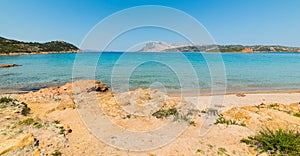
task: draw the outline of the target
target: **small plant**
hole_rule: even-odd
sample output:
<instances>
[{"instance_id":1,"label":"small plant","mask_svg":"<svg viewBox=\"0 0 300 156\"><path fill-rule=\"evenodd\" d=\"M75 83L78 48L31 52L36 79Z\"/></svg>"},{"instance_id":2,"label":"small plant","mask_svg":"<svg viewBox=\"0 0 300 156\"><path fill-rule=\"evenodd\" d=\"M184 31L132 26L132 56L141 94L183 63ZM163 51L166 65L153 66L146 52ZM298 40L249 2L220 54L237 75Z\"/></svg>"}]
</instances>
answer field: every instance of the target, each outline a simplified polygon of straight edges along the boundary
<instances>
[{"instance_id":1,"label":"small plant","mask_svg":"<svg viewBox=\"0 0 300 156\"><path fill-rule=\"evenodd\" d=\"M244 122L240 123L239 123L235 120L228 120L221 116L222 117L220 117L216 120L215 124L220 124L233 125L246 126L246 124Z\"/></svg>"},{"instance_id":2,"label":"small plant","mask_svg":"<svg viewBox=\"0 0 300 156\"><path fill-rule=\"evenodd\" d=\"M196 123L193 121L189 121L189 125L196 126Z\"/></svg>"},{"instance_id":3,"label":"small plant","mask_svg":"<svg viewBox=\"0 0 300 156\"><path fill-rule=\"evenodd\" d=\"M241 142L246 144L252 147L254 147L260 152L258 153L268 152L272 155L300 155L300 134L298 131L290 130L286 130L286 131L281 129L273 131L269 129L266 129L253 136L248 137L248 139L242 139Z\"/></svg>"},{"instance_id":4,"label":"small plant","mask_svg":"<svg viewBox=\"0 0 300 156\"><path fill-rule=\"evenodd\" d=\"M24 106L22 109L21 113L22 115L27 116L30 112L31 109L28 107L27 108L27 104L26 104L22 102L22 103Z\"/></svg>"},{"instance_id":5,"label":"small plant","mask_svg":"<svg viewBox=\"0 0 300 156\"><path fill-rule=\"evenodd\" d=\"M296 117L300 117L300 113L295 113L294 116Z\"/></svg>"},{"instance_id":6,"label":"small plant","mask_svg":"<svg viewBox=\"0 0 300 156\"><path fill-rule=\"evenodd\" d=\"M278 104L272 104L274 103L271 104L267 107L271 108L278 107Z\"/></svg>"},{"instance_id":7,"label":"small plant","mask_svg":"<svg viewBox=\"0 0 300 156\"><path fill-rule=\"evenodd\" d=\"M34 123L35 122L33 118L28 118L24 120L18 122L19 125L30 125Z\"/></svg>"},{"instance_id":8,"label":"small plant","mask_svg":"<svg viewBox=\"0 0 300 156\"><path fill-rule=\"evenodd\" d=\"M246 125L243 121L241 124L240 122L240 126L246 127Z\"/></svg>"},{"instance_id":9,"label":"small plant","mask_svg":"<svg viewBox=\"0 0 300 156\"><path fill-rule=\"evenodd\" d=\"M222 148L218 148L218 155L221 155L226 154L227 150L226 149L221 147Z\"/></svg>"},{"instance_id":10,"label":"small plant","mask_svg":"<svg viewBox=\"0 0 300 156\"><path fill-rule=\"evenodd\" d=\"M6 108L8 103L13 102L13 99L9 97L4 97L0 98L0 109Z\"/></svg>"},{"instance_id":11,"label":"small plant","mask_svg":"<svg viewBox=\"0 0 300 156\"><path fill-rule=\"evenodd\" d=\"M58 120L54 120L53 123L58 124L60 124L60 121Z\"/></svg>"},{"instance_id":12,"label":"small plant","mask_svg":"<svg viewBox=\"0 0 300 156\"><path fill-rule=\"evenodd\" d=\"M67 131L63 128L65 127L60 127L59 135L60 133L61 135L65 133L63 132Z\"/></svg>"},{"instance_id":13,"label":"small plant","mask_svg":"<svg viewBox=\"0 0 300 156\"><path fill-rule=\"evenodd\" d=\"M3 109L7 107L6 103L0 103L0 109Z\"/></svg>"},{"instance_id":14,"label":"small plant","mask_svg":"<svg viewBox=\"0 0 300 156\"><path fill-rule=\"evenodd\" d=\"M54 98L54 101L57 102L61 101L61 98Z\"/></svg>"},{"instance_id":15,"label":"small plant","mask_svg":"<svg viewBox=\"0 0 300 156\"><path fill-rule=\"evenodd\" d=\"M199 149L198 150L197 148L196 153L203 153L203 150Z\"/></svg>"},{"instance_id":16,"label":"small plant","mask_svg":"<svg viewBox=\"0 0 300 156\"><path fill-rule=\"evenodd\" d=\"M33 125L34 127L39 129L43 127L43 125L41 123L37 122L33 123Z\"/></svg>"},{"instance_id":17,"label":"small plant","mask_svg":"<svg viewBox=\"0 0 300 156\"><path fill-rule=\"evenodd\" d=\"M13 102L15 100L9 97L3 97L1 98L0 99L0 103L6 103Z\"/></svg>"},{"instance_id":18,"label":"small plant","mask_svg":"<svg viewBox=\"0 0 300 156\"><path fill-rule=\"evenodd\" d=\"M58 150L56 150L52 153L50 154L53 156L61 156L63 154Z\"/></svg>"},{"instance_id":19,"label":"small plant","mask_svg":"<svg viewBox=\"0 0 300 156\"><path fill-rule=\"evenodd\" d=\"M39 129L43 127L44 126L40 123L36 121L32 118L28 118L22 121L19 121L18 124L21 125L28 125L26 126L32 125L34 127Z\"/></svg>"},{"instance_id":20,"label":"small plant","mask_svg":"<svg viewBox=\"0 0 300 156\"><path fill-rule=\"evenodd\" d=\"M178 112L176 108L172 108L167 110L162 109L152 114L152 116L156 116L155 117L160 119L161 118L166 118L172 115L174 116L179 114L178 113Z\"/></svg>"}]
</instances>

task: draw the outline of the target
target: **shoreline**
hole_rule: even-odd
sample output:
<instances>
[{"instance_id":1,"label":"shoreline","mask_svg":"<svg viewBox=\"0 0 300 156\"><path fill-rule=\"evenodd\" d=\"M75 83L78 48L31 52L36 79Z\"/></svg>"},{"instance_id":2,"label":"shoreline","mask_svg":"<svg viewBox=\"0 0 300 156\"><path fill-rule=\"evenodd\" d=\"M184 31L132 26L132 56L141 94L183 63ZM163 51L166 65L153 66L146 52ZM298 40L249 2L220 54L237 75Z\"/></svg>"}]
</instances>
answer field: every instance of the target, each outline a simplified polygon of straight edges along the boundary
<instances>
[{"instance_id":1,"label":"shoreline","mask_svg":"<svg viewBox=\"0 0 300 156\"><path fill-rule=\"evenodd\" d=\"M191 96L211 96L226 95L230 95L245 94L249 95L262 94L283 94L281 93L287 94L300 93L300 90L298 89L292 90L294 89L283 89L281 90L264 90L250 91L244 90L246 91L233 91L222 93L204 93L200 94L192 93L183 93L183 95ZM174 96L180 96L180 93L178 93L170 92L169 95Z\"/></svg>"},{"instance_id":2,"label":"shoreline","mask_svg":"<svg viewBox=\"0 0 300 156\"><path fill-rule=\"evenodd\" d=\"M230 91L223 93L208 93L208 92L197 94L199 93L182 92L184 93L174 92L166 92L169 96L176 97L181 97L179 96L186 97L198 97L205 96L203 97L211 96L230 95L235 95L243 97L244 95L248 95L267 94L291 94L300 93L300 89L281 89L279 90L261 90L251 91L247 90L235 91ZM36 92L40 90L41 89L52 88L56 88L63 85L68 83L72 83L73 82L69 82L65 83L52 86L42 87L38 89L28 90L29 91L23 90L16 90L4 88L2 91L0 87L0 95L15 94L22 95L20 94L25 94L31 92ZM133 91L135 90L131 90L129 91Z\"/></svg>"},{"instance_id":3,"label":"shoreline","mask_svg":"<svg viewBox=\"0 0 300 156\"><path fill-rule=\"evenodd\" d=\"M0 57L3 56L11 56L26 55L30 55L45 54L60 54L75 53L80 53L84 52L81 50L77 50L79 51L58 51L60 52L55 51L41 52L43 51L39 52L16 52L4 53L0 53Z\"/></svg>"}]
</instances>

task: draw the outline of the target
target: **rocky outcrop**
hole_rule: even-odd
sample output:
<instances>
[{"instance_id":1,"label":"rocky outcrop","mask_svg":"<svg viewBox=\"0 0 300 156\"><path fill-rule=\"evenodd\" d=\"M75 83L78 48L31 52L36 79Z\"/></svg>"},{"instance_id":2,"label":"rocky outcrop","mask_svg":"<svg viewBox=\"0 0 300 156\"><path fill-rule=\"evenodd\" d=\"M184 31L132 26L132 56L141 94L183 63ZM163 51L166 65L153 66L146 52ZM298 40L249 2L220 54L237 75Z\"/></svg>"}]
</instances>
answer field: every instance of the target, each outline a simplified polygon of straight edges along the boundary
<instances>
[{"instance_id":1,"label":"rocky outcrop","mask_svg":"<svg viewBox=\"0 0 300 156\"><path fill-rule=\"evenodd\" d=\"M15 150L32 144L34 143L34 138L32 133L27 133L29 134L25 134L20 136L15 139L10 139L4 142L1 142L0 145L0 155L7 153L7 152Z\"/></svg>"},{"instance_id":2,"label":"rocky outcrop","mask_svg":"<svg viewBox=\"0 0 300 156\"><path fill-rule=\"evenodd\" d=\"M298 103L287 105L276 103L262 103L261 105L236 107L225 109L227 111L220 112L225 120L229 121L234 124L212 124L216 121L213 119L211 123L211 128L205 136L199 138L199 132L211 114L209 109L194 107L192 102L187 102L187 98L173 97L169 96L165 93L152 89L138 89L123 93L116 93L110 92L107 85L98 81L92 80L82 80L71 83L68 83L60 87L42 89L38 91L20 95L14 103L9 103L0 107L0 147L1 151L8 155L50 155L54 154L77 155L178 155L183 153L189 155L221 155L220 152L224 155L257 155L256 151L243 144L239 143L241 139L254 134L262 128L267 127L271 129L283 128L298 129L300 123ZM114 124L121 129L120 133L116 133L116 129L111 128L104 132L108 137L112 141L110 145L114 145L122 140L113 134L125 134L126 131L133 132L150 132L158 129L164 131L168 134L178 129L183 129L184 132L167 145L161 147L145 153L138 153L126 150L120 150L106 144L96 138L87 127L83 119L83 115L92 121L99 119L107 118L109 122ZM176 125L173 129L164 129L168 123L174 124L181 123L185 125L186 130ZM31 112L26 116L22 115L20 111L28 106ZM90 106L96 106L86 113L80 114L79 112ZM251 95L238 94L239 99L246 98ZM136 140L129 140L126 144L136 145ZM245 125L235 124L234 120L238 123L245 123ZM91 115L96 114L97 118ZM152 134L148 136L152 139ZM5 146L8 144L14 146Z\"/></svg>"},{"instance_id":3,"label":"rocky outcrop","mask_svg":"<svg viewBox=\"0 0 300 156\"><path fill-rule=\"evenodd\" d=\"M22 65L16 64L2 64L1 66L0 64L0 68L7 68L19 66L23 66Z\"/></svg>"},{"instance_id":4,"label":"rocky outcrop","mask_svg":"<svg viewBox=\"0 0 300 156\"><path fill-rule=\"evenodd\" d=\"M235 107L227 111L222 113L222 114L225 118L235 120L239 122L243 122L247 125L246 126L254 130L258 131L264 129L262 128L267 128L272 130L281 129L289 129L293 130L298 129L300 128L299 122L300 124L300 117L296 117L298 113L299 115L298 104L284 105L285 104L273 103L263 103L257 106L253 106Z\"/></svg>"}]
</instances>

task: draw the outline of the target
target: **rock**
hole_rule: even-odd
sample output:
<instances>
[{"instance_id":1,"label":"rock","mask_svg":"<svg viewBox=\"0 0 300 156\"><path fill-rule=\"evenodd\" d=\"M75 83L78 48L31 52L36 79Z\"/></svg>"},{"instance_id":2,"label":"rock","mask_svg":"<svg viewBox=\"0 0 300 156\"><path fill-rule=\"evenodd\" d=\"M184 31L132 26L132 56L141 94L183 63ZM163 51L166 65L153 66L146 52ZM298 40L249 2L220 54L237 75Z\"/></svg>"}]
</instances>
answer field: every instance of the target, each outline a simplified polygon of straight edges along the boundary
<instances>
[{"instance_id":1,"label":"rock","mask_svg":"<svg viewBox=\"0 0 300 156\"><path fill-rule=\"evenodd\" d=\"M40 149L36 149L32 154L32 156L40 156L41 152Z\"/></svg>"},{"instance_id":2,"label":"rock","mask_svg":"<svg viewBox=\"0 0 300 156\"><path fill-rule=\"evenodd\" d=\"M61 103L63 104L59 104L56 108L56 110L64 110L68 108L75 109L75 105L72 103Z\"/></svg>"},{"instance_id":3,"label":"rock","mask_svg":"<svg viewBox=\"0 0 300 156\"><path fill-rule=\"evenodd\" d=\"M12 117L8 116L3 117L8 120L11 119L11 118Z\"/></svg>"},{"instance_id":4,"label":"rock","mask_svg":"<svg viewBox=\"0 0 300 156\"><path fill-rule=\"evenodd\" d=\"M72 85L72 90L73 94L81 94L87 92L89 92L87 93L95 91L100 92L104 92L108 91L108 86L105 84L96 80L81 80L74 82Z\"/></svg>"},{"instance_id":5,"label":"rock","mask_svg":"<svg viewBox=\"0 0 300 156\"><path fill-rule=\"evenodd\" d=\"M236 96L239 97L245 97L246 95L242 93L237 93Z\"/></svg>"},{"instance_id":6,"label":"rock","mask_svg":"<svg viewBox=\"0 0 300 156\"><path fill-rule=\"evenodd\" d=\"M254 149L250 147L248 147L248 150L250 154L255 155L256 153Z\"/></svg>"},{"instance_id":7,"label":"rock","mask_svg":"<svg viewBox=\"0 0 300 156\"><path fill-rule=\"evenodd\" d=\"M95 91L104 92L108 91L108 86L105 84L101 82L97 81L96 83L95 81L95 85L94 89Z\"/></svg>"},{"instance_id":8,"label":"rock","mask_svg":"<svg viewBox=\"0 0 300 156\"><path fill-rule=\"evenodd\" d=\"M241 51L247 53L249 53L254 51L250 48L245 48Z\"/></svg>"},{"instance_id":9,"label":"rock","mask_svg":"<svg viewBox=\"0 0 300 156\"><path fill-rule=\"evenodd\" d=\"M17 66L21 66L23 65L15 64L2 64L1 66L0 64L0 68L8 68Z\"/></svg>"},{"instance_id":10,"label":"rock","mask_svg":"<svg viewBox=\"0 0 300 156\"><path fill-rule=\"evenodd\" d=\"M32 133L27 133L29 134L22 135L15 139L10 139L4 142L1 142L0 145L0 155L1 155L10 151L12 151L26 146L30 145L34 143L34 138Z\"/></svg>"}]
</instances>

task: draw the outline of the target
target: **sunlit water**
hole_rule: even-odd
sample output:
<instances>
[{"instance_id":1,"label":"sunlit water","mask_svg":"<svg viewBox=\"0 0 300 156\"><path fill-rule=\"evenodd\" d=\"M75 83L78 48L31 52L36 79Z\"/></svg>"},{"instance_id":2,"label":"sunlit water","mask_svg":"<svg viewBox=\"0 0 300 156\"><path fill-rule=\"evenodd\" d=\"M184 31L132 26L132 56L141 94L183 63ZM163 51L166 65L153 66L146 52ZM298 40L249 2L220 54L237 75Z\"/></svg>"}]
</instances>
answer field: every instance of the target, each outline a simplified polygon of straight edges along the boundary
<instances>
[{"instance_id":1,"label":"sunlit water","mask_svg":"<svg viewBox=\"0 0 300 156\"><path fill-rule=\"evenodd\" d=\"M126 91L127 89L146 88L150 87L172 92L180 92L180 91L192 93L198 91L202 93L210 93L212 86L221 91L224 85L229 92L250 91L287 90L295 90L300 89L300 53L264 53L260 54L256 53L251 54L233 53L225 53L221 54L215 53L204 54L198 53L133 53L111 52L103 53L61 54L33 55L7 56L0 56L0 64L20 64L23 66L17 67L0 69L0 92L21 91L28 91L50 86L57 86L67 82L83 79L96 79L106 83L115 91ZM209 55L209 59L205 58Z\"/></svg>"}]
</instances>

